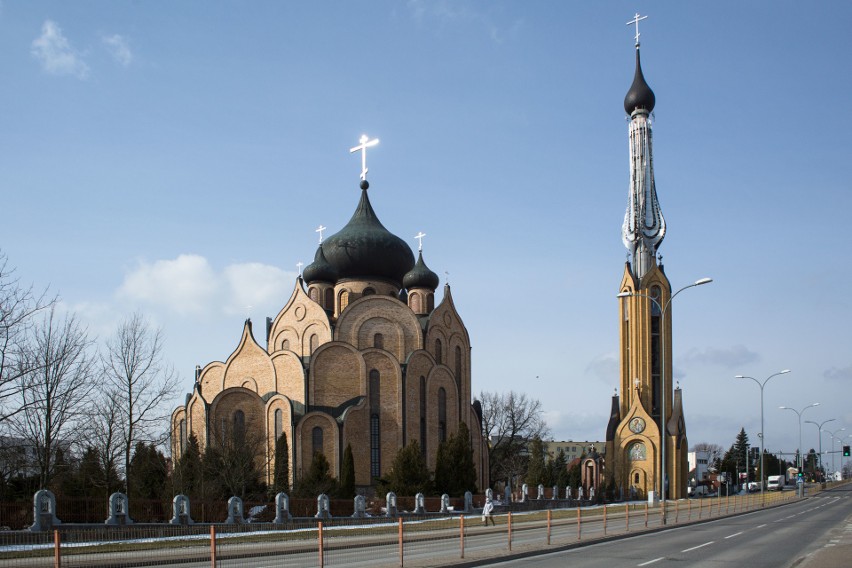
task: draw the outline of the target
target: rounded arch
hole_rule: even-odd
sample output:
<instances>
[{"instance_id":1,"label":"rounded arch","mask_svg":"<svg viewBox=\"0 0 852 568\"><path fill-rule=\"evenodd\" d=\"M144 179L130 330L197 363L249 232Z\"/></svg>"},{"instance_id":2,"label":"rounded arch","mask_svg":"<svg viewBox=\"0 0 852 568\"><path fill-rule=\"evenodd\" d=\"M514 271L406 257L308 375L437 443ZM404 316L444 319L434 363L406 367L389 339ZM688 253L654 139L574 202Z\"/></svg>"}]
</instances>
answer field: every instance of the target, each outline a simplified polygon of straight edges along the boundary
<instances>
[{"instance_id":1,"label":"rounded arch","mask_svg":"<svg viewBox=\"0 0 852 568\"><path fill-rule=\"evenodd\" d=\"M331 472L334 477L339 477L339 461L340 449L339 444L340 436L338 424L330 415L320 411L311 411L299 420L294 437L297 445L296 452L297 459L296 468L298 478L307 473L313 458L313 443L315 439L315 429L319 428L322 433L322 451L329 463Z\"/></svg>"}]
</instances>

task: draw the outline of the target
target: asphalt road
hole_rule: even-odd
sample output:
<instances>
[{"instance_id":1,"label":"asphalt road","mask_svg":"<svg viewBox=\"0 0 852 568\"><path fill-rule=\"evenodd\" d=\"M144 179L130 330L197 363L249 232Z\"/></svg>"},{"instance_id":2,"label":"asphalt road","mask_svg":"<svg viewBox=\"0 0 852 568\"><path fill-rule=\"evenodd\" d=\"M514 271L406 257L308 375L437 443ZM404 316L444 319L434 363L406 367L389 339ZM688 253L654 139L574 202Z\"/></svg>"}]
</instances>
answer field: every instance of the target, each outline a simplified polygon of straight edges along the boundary
<instances>
[{"instance_id":1,"label":"asphalt road","mask_svg":"<svg viewBox=\"0 0 852 568\"><path fill-rule=\"evenodd\" d=\"M852 566L852 486L824 491L815 497L784 506L633 537L509 561L484 563L478 565L506 568L550 568L570 566L574 568L649 567L658 568L669 566L697 568L723 568L727 567L774 568L817 566L821 568L844 568Z\"/></svg>"}]
</instances>

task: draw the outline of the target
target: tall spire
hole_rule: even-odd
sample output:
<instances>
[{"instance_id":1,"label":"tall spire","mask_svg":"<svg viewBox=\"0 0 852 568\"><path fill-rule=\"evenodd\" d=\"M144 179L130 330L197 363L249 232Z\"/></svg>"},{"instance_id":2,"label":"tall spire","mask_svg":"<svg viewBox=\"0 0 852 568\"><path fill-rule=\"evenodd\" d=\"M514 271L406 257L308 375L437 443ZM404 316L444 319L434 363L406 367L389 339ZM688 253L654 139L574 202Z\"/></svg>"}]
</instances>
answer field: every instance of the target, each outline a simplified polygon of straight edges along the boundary
<instances>
[{"instance_id":1,"label":"tall spire","mask_svg":"<svg viewBox=\"0 0 852 568\"><path fill-rule=\"evenodd\" d=\"M655 105L655 95L646 82L641 68L638 36L638 21L642 19L637 14L636 18L627 25L636 24L637 28L636 43L636 68L634 80L625 98L624 104L625 110L630 116L629 135L630 167L630 182L627 208L622 229L622 239L631 256L631 263L634 274L640 279L654 266L656 251L664 239L666 227L655 189L653 168L651 112Z\"/></svg>"}]
</instances>

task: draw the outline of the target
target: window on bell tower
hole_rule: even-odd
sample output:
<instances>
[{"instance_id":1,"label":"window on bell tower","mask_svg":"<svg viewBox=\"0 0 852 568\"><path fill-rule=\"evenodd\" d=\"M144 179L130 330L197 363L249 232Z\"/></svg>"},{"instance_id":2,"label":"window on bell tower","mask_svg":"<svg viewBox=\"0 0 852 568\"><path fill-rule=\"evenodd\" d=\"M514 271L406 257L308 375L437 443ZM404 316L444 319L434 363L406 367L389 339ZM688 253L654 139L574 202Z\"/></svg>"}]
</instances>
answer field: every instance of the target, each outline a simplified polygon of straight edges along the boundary
<instances>
[{"instance_id":1,"label":"window on bell tower","mask_svg":"<svg viewBox=\"0 0 852 568\"><path fill-rule=\"evenodd\" d=\"M649 300L651 307L651 327L650 358L652 385L652 398L651 403L652 409L651 414L656 418L660 419L662 390L661 364L662 354L661 350L662 344L662 326L663 324L661 316L660 303L662 299L661 288L655 285L650 289L650 295L655 301Z\"/></svg>"}]
</instances>

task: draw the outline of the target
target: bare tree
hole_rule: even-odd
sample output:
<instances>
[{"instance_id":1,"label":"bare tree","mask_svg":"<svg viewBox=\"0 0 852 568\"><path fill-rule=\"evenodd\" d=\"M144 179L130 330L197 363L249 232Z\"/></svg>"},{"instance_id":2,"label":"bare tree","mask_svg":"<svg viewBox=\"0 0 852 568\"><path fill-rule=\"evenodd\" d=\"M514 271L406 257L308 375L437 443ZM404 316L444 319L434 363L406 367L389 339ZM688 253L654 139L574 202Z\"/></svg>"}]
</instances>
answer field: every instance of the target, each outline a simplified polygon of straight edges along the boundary
<instances>
[{"instance_id":1,"label":"bare tree","mask_svg":"<svg viewBox=\"0 0 852 568\"><path fill-rule=\"evenodd\" d=\"M47 298L45 293L35 295L32 287L22 287L12 268L8 266L7 257L0 250L0 425L12 416L21 411L23 407L16 405L9 406L12 401L18 402L22 388L22 373L29 371L21 364L28 333L32 324L33 316L47 307L53 305L55 301Z\"/></svg>"},{"instance_id":2,"label":"bare tree","mask_svg":"<svg viewBox=\"0 0 852 568\"><path fill-rule=\"evenodd\" d=\"M545 439L549 434L549 430L543 418L541 401L530 398L525 394L511 391L507 393L480 392L482 411L483 434L489 442L490 486L494 481L502 479L512 483L525 474L527 463L526 454L527 443L535 438Z\"/></svg>"},{"instance_id":3,"label":"bare tree","mask_svg":"<svg viewBox=\"0 0 852 568\"><path fill-rule=\"evenodd\" d=\"M133 448L137 442L160 444L165 439L160 430L163 423L168 421L171 409L164 405L173 397L177 386L177 373L162 360L163 342L161 330L152 328L144 317L137 312L119 324L116 334L107 344L106 352L102 358L106 394L117 409L119 436L125 473L125 492L129 493L128 476Z\"/></svg>"},{"instance_id":4,"label":"bare tree","mask_svg":"<svg viewBox=\"0 0 852 568\"><path fill-rule=\"evenodd\" d=\"M47 487L53 477L57 451L67 452L69 445L77 439L73 431L80 423L80 419L86 416L86 407L95 385L94 376L95 359L92 353L93 342L89 340L86 330L80 325L73 314L68 314L60 320L54 305L41 321L37 322L19 360L23 388L20 390L22 411L13 419L15 432L31 447L35 449L34 464L38 474L40 487Z\"/></svg>"},{"instance_id":5,"label":"bare tree","mask_svg":"<svg viewBox=\"0 0 852 568\"><path fill-rule=\"evenodd\" d=\"M697 452L708 452L708 464L711 469L714 469L718 467L717 460L721 460L725 454L725 450L721 445L713 443L703 442L699 442L694 445L692 451Z\"/></svg>"},{"instance_id":6,"label":"bare tree","mask_svg":"<svg viewBox=\"0 0 852 568\"><path fill-rule=\"evenodd\" d=\"M123 443L122 410L119 406L120 399L114 392L114 388L110 387L102 391L89 407L89 427L83 431L83 435L86 445L97 450L97 455L105 477L103 481L108 495L120 488L120 479L118 475L118 471L123 463Z\"/></svg>"}]
</instances>

